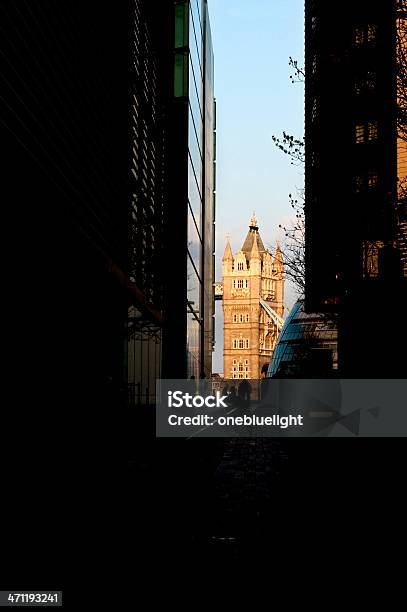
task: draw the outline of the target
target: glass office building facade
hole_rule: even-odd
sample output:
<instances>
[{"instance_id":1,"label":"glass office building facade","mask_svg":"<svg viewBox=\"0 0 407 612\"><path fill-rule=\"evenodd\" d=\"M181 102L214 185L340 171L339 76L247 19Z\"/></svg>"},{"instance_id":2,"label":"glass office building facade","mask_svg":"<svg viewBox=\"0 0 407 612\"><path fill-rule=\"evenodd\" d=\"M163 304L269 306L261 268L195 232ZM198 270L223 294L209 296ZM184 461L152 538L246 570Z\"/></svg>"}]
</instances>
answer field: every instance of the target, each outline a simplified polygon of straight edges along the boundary
<instances>
[{"instance_id":1,"label":"glass office building facade","mask_svg":"<svg viewBox=\"0 0 407 612\"><path fill-rule=\"evenodd\" d=\"M214 271L214 238L215 142L214 61L207 1L191 0L177 3L175 7L175 46L174 95L184 107L184 119L187 123L187 269L187 332L186 336L187 376L193 376L197 378L205 372L206 377L211 375L211 363L214 340L214 297L213 293Z\"/></svg>"},{"instance_id":2,"label":"glass office building facade","mask_svg":"<svg viewBox=\"0 0 407 612\"><path fill-rule=\"evenodd\" d=\"M334 376L338 369L337 349L337 340L338 336L337 325L333 317L316 313L304 313L304 303L299 301L293 307L285 323L268 369L267 377L313 377L318 376L325 377Z\"/></svg>"},{"instance_id":3,"label":"glass office building facade","mask_svg":"<svg viewBox=\"0 0 407 612\"><path fill-rule=\"evenodd\" d=\"M132 4L132 34L131 165L131 201L129 221L129 274L136 300L129 305L127 366L130 402L138 404L150 404L155 402L155 380L160 377L175 378L210 376L213 345L214 219L214 137L213 56L207 2L164 0L157 11L149 0L134 0Z\"/></svg>"}]
</instances>

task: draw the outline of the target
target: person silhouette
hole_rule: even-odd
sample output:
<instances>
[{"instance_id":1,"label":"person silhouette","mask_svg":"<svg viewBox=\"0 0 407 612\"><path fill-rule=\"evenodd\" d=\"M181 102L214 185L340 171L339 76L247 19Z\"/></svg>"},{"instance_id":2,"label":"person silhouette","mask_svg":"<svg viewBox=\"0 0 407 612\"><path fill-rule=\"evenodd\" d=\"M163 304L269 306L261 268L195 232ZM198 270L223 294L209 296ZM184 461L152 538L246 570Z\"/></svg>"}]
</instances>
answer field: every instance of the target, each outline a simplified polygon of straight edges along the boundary
<instances>
[{"instance_id":1,"label":"person silhouette","mask_svg":"<svg viewBox=\"0 0 407 612\"><path fill-rule=\"evenodd\" d=\"M238 392L239 397L242 402L246 405L250 405L251 386L248 380L244 378L239 385Z\"/></svg>"}]
</instances>

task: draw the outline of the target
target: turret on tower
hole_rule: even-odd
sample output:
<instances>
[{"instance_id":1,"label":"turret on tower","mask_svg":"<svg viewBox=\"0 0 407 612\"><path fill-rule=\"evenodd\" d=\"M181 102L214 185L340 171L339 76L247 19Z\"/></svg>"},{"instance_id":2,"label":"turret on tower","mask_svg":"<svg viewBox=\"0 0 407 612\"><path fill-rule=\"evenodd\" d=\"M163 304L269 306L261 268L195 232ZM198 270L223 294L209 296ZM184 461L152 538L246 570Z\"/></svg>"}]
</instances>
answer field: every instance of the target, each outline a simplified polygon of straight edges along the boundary
<instances>
[{"instance_id":1,"label":"turret on tower","mask_svg":"<svg viewBox=\"0 0 407 612\"><path fill-rule=\"evenodd\" d=\"M281 250L279 241L277 241L276 251L273 263L273 270L275 290L275 309L277 313L281 316L283 316L284 310L284 266L283 255Z\"/></svg>"},{"instance_id":2,"label":"turret on tower","mask_svg":"<svg viewBox=\"0 0 407 612\"><path fill-rule=\"evenodd\" d=\"M227 237L227 241L224 253L222 260L222 272L224 276L226 274L233 271L233 255L230 243L229 237Z\"/></svg>"}]
</instances>

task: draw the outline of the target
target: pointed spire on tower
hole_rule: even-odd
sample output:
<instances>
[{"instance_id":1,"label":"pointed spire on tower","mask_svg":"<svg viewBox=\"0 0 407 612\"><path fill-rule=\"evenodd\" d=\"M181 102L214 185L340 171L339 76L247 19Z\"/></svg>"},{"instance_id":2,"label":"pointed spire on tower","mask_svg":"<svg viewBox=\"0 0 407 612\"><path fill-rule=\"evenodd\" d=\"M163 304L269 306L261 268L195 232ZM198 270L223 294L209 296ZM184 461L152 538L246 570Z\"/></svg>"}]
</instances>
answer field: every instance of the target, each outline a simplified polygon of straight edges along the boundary
<instances>
[{"instance_id":1,"label":"pointed spire on tower","mask_svg":"<svg viewBox=\"0 0 407 612\"><path fill-rule=\"evenodd\" d=\"M258 230L258 228L256 216L254 211L253 210L253 214L251 218L249 228L255 229Z\"/></svg>"},{"instance_id":2,"label":"pointed spire on tower","mask_svg":"<svg viewBox=\"0 0 407 612\"><path fill-rule=\"evenodd\" d=\"M233 260L233 256L229 238L229 236L227 236L227 242L224 253L223 260L223 261L232 260Z\"/></svg>"},{"instance_id":3,"label":"pointed spire on tower","mask_svg":"<svg viewBox=\"0 0 407 612\"><path fill-rule=\"evenodd\" d=\"M256 242L260 253L261 254L265 252L265 248L261 238L258 230L259 230L255 214L254 212L251 218L248 232L246 238L242 247L242 251L246 254L246 258L249 258L254 242Z\"/></svg>"},{"instance_id":4,"label":"pointed spire on tower","mask_svg":"<svg viewBox=\"0 0 407 612\"><path fill-rule=\"evenodd\" d=\"M260 254L258 246L258 243L256 239L254 239L250 254L250 260L256 259L260 259Z\"/></svg>"},{"instance_id":5,"label":"pointed spire on tower","mask_svg":"<svg viewBox=\"0 0 407 612\"><path fill-rule=\"evenodd\" d=\"M283 271L284 266L283 255L281 249L279 240L277 240L276 253L275 252L274 264L274 268L279 271Z\"/></svg>"}]
</instances>

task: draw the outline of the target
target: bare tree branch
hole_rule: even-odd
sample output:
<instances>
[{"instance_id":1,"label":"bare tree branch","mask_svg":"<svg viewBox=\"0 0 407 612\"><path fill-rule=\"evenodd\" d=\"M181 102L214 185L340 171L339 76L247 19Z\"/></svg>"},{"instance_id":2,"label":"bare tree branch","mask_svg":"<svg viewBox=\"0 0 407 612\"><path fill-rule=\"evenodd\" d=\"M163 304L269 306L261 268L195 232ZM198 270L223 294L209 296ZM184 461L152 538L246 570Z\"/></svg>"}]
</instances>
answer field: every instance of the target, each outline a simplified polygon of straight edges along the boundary
<instances>
[{"instance_id":1,"label":"bare tree branch","mask_svg":"<svg viewBox=\"0 0 407 612\"><path fill-rule=\"evenodd\" d=\"M289 59L289 66L293 68L294 70L294 74L290 75L290 79L293 84L297 82L303 83L305 80L305 71L304 67L300 67L298 64L298 61L294 59L290 56Z\"/></svg>"},{"instance_id":2,"label":"bare tree branch","mask_svg":"<svg viewBox=\"0 0 407 612\"><path fill-rule=\"evenodd\" d=\"M300 165L304 164L305 158L305 145L304 140L299 139L295 138L287 133L283 131L282 137L278 137L272 134L272 140L281 151L289 156L291 160L291 165Z\"/></svg>"}]
</instances>

